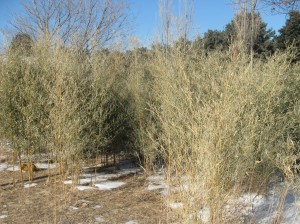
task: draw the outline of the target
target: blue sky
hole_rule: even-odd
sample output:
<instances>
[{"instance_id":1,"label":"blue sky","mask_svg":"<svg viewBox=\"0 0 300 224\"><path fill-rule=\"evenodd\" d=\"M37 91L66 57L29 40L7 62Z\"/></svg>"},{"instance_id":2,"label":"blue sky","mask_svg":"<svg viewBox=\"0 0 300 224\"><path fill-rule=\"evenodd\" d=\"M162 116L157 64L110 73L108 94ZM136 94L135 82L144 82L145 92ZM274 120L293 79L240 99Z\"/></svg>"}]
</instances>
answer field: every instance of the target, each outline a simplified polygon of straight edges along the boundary
<instances>
[{"instance_id":1,"label":"blue sky","mask_svg":"<svg viewBox=\"0 0 300 224\"><path fill-rule=\"evenodd\" d=\"M0 0L0 28L2 28L6 26L9 21L11 14L20 12L22 9L21 0Z\"/></svg>"},{"instance_id":2,"label":"blue sky","mask_svg":"<svg viewBox=\"0 0 300 224\"><path fill-rule=\"evenodd\" d=\"M194 32L203 36L204 33L209 29L216 29L220 30L224 29L226 25L234 18L235 12L234 6L232 5L230 0L195 0L195 7L194 11L195 15L194 22ZM135 21L136 25L135 30L136 35L141 38L142 41L145 42L151 41L153 36L157 33L159 24L159 0L131 0L132 6L132 11L136 17ZM286 16L284 15L271 15L270 9L264 9L261 13L264 22L268 23L268 28L273 28L276 32L285 24ZM179 0L173 0L173 2L177 2Z\"/></svg>"},{"instance_id":3,"label":"blue sky","mask_svg":"<svg viewBox=\"0 0 300 224\"><path fill-rule=\"evenodd\" d=\"M194 11L195 15L193 31L202 35L209 29L224 29L225 25L231 21L234 16L234 9L229 0L195 0L195 6ZM143 43L147 45L158 32L159 20L159 0L130 0L131 8L130 12L133 19L133 35L137 36L141 41ZM0 29L6 27L11 16L14 12L16 14L22 12L22 6L21 4L22 0L0 0ZM267 23L269 28L273 28L277 32L285 23L286 18L285 15L271 15L270 11L266 10L262 14L263 20ZM172 0L175 3L179 0Z\"/></svg>"}]
</instances>

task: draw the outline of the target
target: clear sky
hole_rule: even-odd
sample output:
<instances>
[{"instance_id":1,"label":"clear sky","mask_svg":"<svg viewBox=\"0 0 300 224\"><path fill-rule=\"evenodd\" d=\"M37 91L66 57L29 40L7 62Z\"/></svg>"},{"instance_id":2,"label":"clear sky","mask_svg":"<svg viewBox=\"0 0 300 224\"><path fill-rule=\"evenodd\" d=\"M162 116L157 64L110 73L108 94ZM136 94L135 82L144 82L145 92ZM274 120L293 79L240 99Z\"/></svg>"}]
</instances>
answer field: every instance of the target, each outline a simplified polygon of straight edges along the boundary
<instances>
[{"instance_id":1,"label":"clear sky","mask_svg":"<svg viewBox=\"0 0 300 224\"><path fill-rule=\"evenodd\" d=\"M224 29L225 25L231 21L234 16L234 9L229 0L195 0L194 12L195 16L194 22L195 24L193 28L194 32L202 35L209 29L216 29L220 30ZM154 36L158 33L159 19L159 0L129 0L131 7L130 13L133 19L133 35L137 36L141 41L143 43L147 45L152 41ZM22 12L22 6L21 4L22 0L0 0L0 29L7 26L12 14L17 14ZM285 23L286 18L285 15L271 15L269 9L262 13L263 20L267 23L269 28L273 28L277 32ZM175 3L179 0L172 0Z\"/></svg>"}]
</instances>

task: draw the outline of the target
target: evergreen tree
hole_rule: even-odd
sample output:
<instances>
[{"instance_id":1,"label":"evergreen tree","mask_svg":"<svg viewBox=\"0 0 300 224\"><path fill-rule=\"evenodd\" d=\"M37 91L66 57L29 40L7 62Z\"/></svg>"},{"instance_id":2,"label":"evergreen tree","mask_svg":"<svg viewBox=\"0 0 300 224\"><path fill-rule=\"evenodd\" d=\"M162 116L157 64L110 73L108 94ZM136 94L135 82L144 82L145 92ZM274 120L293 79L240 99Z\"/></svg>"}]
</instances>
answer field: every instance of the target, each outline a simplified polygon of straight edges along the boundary
<instances>
[{"instance_id":1,"label":"evergreen tree","mask_svg":"<svg viewBox=\"0 0 300 224\"><path fill-rule=\"evenodd\" d=\"M275 31L272 29L267 29L267 25L265 22L261 22L260 25L260 27L258 31L258 35L255 41L254 42L253 50L254 50L255 55L260 57L265 58L270 55L274 53L275 49L274 39L275 35Z\"/></svg>"},{"instance_id":2,"label":"evergreen tree","mask_svg":"<svg viewBox=\"0 0 300 224\"><path fill-rule=\"evenodd\" d=\"M260 57L264 58L269 55L273 53L274 53L275 48L274 43L275 31L272 29L267 29L267 23L263 22L261 17L258 13L255 15L256 19L255 20L258 26L256 36L254 40L253 47L254 53L256 57ZM225 30L225 36L229 41L231 43L235 41L237 37L237 29L236 25L238 20L242 19L240 15L236 15L238 16L228 24L226 25ZM251 17L250 12L246 17L246 19ZM250 37L249 40L250 42Z\"/></svg>"},{"instance_id":3,"label":"evergreen tree","mask_svg":"<svg viewBox=\"0 0 300 224\"><path fill-rule=\"evenodd\" d=\"M277 47L280 49L284 50L291 45L293 45L296 49L296 56L295 60L298 61L300 60L300 15L299 11L292 11L289 13L289 17L286 21L285 25L279 31L279 35L276 39Z\"/></svg>"},{"instance_id":4,"label":"evergreen tree","mask_svg":"<svg viewBox=\"0 0 300 224\"><path fill-rule=\"evenodd\" d=\"M229 44L229 43L224 31L214 30L208 30L204 35L203 42L204 48L207 50L225 50L228 48Z\"/></svg>"},{"instance_id":5,"label":"evergreen tree","mask_svg":"<svg viewBox=\"0 0 300 224\"><path fill-rule=\"evenodd\" d=\"M11 52L12 52L16 53L20 55L27 56L31 54L32 47L33 41L30 35L29 35L25 33L18 33L13 39L10 45L9 50Z\"/></svg>"}]
</instances>

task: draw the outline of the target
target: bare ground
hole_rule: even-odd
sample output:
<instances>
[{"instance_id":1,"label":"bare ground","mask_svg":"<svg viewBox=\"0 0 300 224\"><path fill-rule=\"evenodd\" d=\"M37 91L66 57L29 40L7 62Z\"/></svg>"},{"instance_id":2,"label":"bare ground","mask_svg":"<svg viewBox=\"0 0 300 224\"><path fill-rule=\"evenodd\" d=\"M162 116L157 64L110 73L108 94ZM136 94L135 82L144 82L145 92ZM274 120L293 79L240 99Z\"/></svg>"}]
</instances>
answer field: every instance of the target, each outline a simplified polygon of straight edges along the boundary
<instances>
[{"instance_id":1,"label":"bare ground","mask_svg":"<svg viewBox=\"0 0 300 224\"><path fill-rule=\"evenodd\" d=\"M33 182L38 185L30 188L24 188L24 184L19 180L21 180L19 172L4 171L0 173L0 217L8 216L0 219L0 223L11 223L15 224L34 223L58 223L62 224L81 223L125 223L133 220L140 224L145 223L149 224L154 223L167 223L167 208L164 204L159 190L150 191L146 189L148 183L144 174L137 174L120 178L127 184L117 189L107 191L95 190L90 190L80 191L75 189L68 185L63 185L59 180L59 176L55 175L51 177L48 183L48 178L47 171L40 171L35 173ZM14 174L17 184L13 186L13 178ZM25 179L28 176L24 175Z\"/></svg>"}]
</instances>

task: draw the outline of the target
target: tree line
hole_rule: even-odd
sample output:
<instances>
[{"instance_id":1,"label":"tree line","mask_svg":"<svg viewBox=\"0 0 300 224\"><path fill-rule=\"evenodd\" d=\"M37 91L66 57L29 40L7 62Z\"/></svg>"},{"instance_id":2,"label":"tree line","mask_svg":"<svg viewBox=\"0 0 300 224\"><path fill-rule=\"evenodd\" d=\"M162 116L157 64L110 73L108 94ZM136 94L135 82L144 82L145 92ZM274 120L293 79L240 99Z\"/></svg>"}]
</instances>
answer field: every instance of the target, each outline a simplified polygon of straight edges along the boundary
<instances>
[{"instance_id":1,"label":"tree line","mask_svg":"<svg viewBox=\"0 0 300 224\"><path fill-rule=\"evenodd\" d=\"M255 14L255 18L257 26L257 34L253 45L254 57L265 58L272 55L277 50L286 50L288 47L293 46L296 52L297 56L296 60L300 60L300 15L299 11L290 11L287 19L284 26L278 31L278 36L272 28L267 28L267 23L263 22L260 14L258 13ZM203 37L199 36L193 41L188 41L187 44L197 46L202 46L206 51L221 50L228 50L230 46L235 40L237 36L238 32L236 22L242 19L241 15L237 15L230 23L226 25L224 30L209 30L205 32ZM247 33L249 37L248 40L249 42L250 33L249 28ZM176 44L180 44L183 40L178 40ZM250 18L250 12L246 16ZM250 24L247 25L250 27Z\"/></svg>"},{"instance_id":2,"label":"tree line","mask_svg":"<svg viewBox=\"0 0 300 224\"><path fill-rule=\"evenodd\" d=\"M17 153L30 155L47 149L69 164L77 164L85 158L89 158L113 150L120 152L126 144L132 151L136 151L150 164L172 157L176 153L188 153L204 143L207 133L202 123L219 122L217 114L213 118L208 111L217 109L211 105L214 101L221 111L223 100L227 100L225 106L232 101L222 98L225 93L235 97L236 88L229 88L226 78L230 78L234 85L239 86L232 74L239 74L243 70L240 82L251 84L247 90L252 98L244 104L244 111L236 116L243 120L250 110L253 121L257 122L251 131L259 136L264 130L259 123L264 116L283 114L286 118L289 110L295 116L294 105L298 98L297 84L299 80L295 72L288 67L290 58L294 61L299 60L299 11L291 11L285 25L276 38L273 30L267 30L267 25L262 22L260 15L240 14L222 31L209 31L203 36L190 41L186 36L182 36L173 42L155 43L149 48L137 47L130 50L114 50L105 46L106 39L97 39L94 45L69 45L74 39L70 39L54 41L55 36L48 32L38 38L36 33L20 32L13 38L5 58L1 58L1 92L0 101L1 137L13 142ZM270 99L274 105L268 109L263 107L271 103L264 100L269 94L255 91L264 68L268 71L264 83L273 82L272 74L277 70L272 63L272 54L276 62L283 60L278 78L283 79L284 86L279 86L278 95L270 89L274 97ZM294 119L279 136L284 136L282 141L289 139L299 147L299 123ZM245 57L235 57L236 50L238 55L240 48L234 49L235 40L241 36L239 23L245 22L243 30L246 36L242 38L246 53ZM254 51L256 73L251 73L247 70L250 50ZM294 48L293 53L276 56L275 51L287 49L291 44ZM260 137L250 144L252 149L263 150ZM242 122L231 128L235 131L244 128ZM256 30L257 34L252 38L247 36L251 31ZM207 121L198 120L204 113ZM258 159L262 156L260 150L254 158ZM287 73L291 74L287 81L284 76ZM277 129L270 120L270 128ZM252 108L248 105L257 105L257 110ZM240 137L239 141L244 141L242 133ZM263 102L255 102L256 98ZM231 118L228 111L229 124ZM40 4L39 0L32 3ZM236 60L242 67L237 66Z\"/></svg>"}]
</instances>

